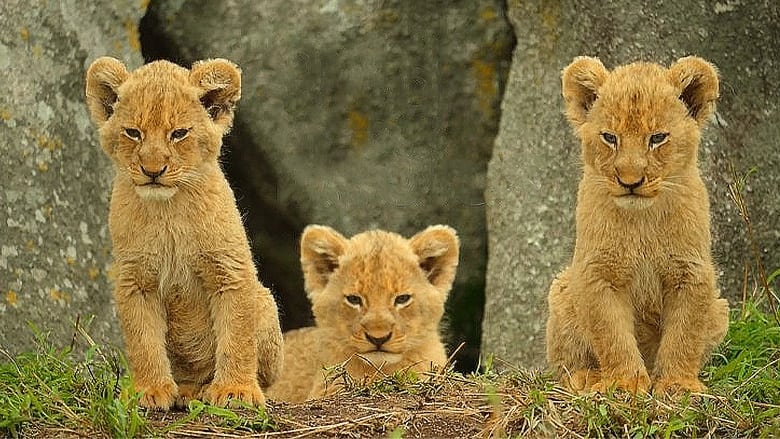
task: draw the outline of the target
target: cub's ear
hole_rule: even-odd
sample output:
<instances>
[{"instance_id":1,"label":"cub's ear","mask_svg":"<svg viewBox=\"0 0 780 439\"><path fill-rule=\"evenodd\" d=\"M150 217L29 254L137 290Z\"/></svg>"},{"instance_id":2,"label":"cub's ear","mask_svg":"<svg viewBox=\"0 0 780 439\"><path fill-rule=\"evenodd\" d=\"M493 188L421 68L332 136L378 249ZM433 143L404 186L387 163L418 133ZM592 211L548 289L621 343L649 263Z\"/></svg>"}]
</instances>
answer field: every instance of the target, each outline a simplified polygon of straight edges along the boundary
<instances>
[{"instance_id":1,"label":"cub's ear","mask_svg":"<svg viewBox=\"0 0 780 439\"><path fill-rule=\"evenodd\" d=\"M455 277L459 258L459 240L454 229L443 225L436 225L429 227L413 236L409 241L412 249L419 259L419 265L425 274L429 282L445 295L450 290Z\"/></svg>"},{"instance_id":2,"label":"cub's ear","mask_svg":"<svg viewBox=\"0 0 780 439\"><path fill-rule=\"evenodd\" d=\"M232 124L235 104L240 99L241 91L241 72L239 67L230 61L223 59L213 59L195 62L192 67L190 74L190 82L200 89L200 101L214 123L221 127L224 133L228 132Z\"/></svg>"},{"instance_id":3,"label":"cub's ear","mask_svg":"<svg viewBox=\"0 0 780 439\"><path fill-rule=\"evenodd\" d=\"M114 110L113 106L117 100L119 87L127 78L129 74L124 64L115 58L109 57L100 57L91 64L86 73L86 99L92 120L100 127L113 114Z\"/></svg>"},{"instance_id":4,"label":"cub's ear","mask_svg":"<svg viewBox=\"0 0 780 439\"><path fill-rule=\"evenodd\" d=\"M680 59L669 68L669 77L673 84L679 88L680 92L679 98L687 106L690 116L701 126L705 124L715 110L715 104L719 94L719 82L717 69L714 65L699 57L689 56Z\"/></svg>"},{"instance_id":5,"label":"cub's ear","mask_svg":"<svg viewBox=\"0 0 780 439\"><path fill-rule=\"evenodd\" d=\"M330 227L318 225L310 225L304 229L301 239L301 261L305 284L305 289L309 297L311 298L325 288L331 275L339 266L339 258L344 252L348 241L345 237Z\"/></svg>"},{"instance_id":6,"label":"cub's ear","mask_svg":"<svg viewBox=\"0 0 780 439\"><path fill-rule=\"evenodd\" d=\"M562 94L564 99L566 115L569 121L574 127L578 127L584 123L588 112L598 96L598 90L606 79L609 73L598 58L581 56L575 58L562 72Z\"/></svg>"}]
</instances>

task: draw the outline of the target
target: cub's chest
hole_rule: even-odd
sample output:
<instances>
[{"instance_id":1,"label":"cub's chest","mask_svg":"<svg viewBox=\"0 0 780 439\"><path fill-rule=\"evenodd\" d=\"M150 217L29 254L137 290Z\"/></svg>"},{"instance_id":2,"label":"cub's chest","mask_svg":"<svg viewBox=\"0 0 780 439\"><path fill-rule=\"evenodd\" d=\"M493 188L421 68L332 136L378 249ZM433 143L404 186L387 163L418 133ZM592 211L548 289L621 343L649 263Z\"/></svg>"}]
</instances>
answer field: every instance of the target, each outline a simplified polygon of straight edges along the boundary
<instances>
[{"instance_id":1,"label":"cub's chest","mask_svg":"<svg viewBox=\"0 0 780 439\"><path fill-rule=\"evenodd\" d=\"M184 291L194 292L201 289L201 284L197 274L200 268L202 252L196 237L187 227L180 227L164 222L158 221L134 225L134 227L122 227L120 233L111 232L114 239L114 256L117 261L125 261L137 266L139 273L145 278L145 283L155 285L164 297Z\"/></svg>"}]
</instances>

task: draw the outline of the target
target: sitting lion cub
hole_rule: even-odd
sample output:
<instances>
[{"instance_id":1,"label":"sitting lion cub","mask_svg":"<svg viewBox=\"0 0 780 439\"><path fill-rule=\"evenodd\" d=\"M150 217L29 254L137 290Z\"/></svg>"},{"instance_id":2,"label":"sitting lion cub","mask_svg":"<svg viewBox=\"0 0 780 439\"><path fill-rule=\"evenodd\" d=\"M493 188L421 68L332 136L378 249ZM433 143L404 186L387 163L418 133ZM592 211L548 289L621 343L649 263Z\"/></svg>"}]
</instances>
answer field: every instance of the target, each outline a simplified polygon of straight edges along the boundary
<instances>
[{"instance_id":1,"label":"sitting lion cub","mask_svg":"<svg viewBox=\"0 0 780 439\"><path fill-rule=\"evenodd\" d=\"M455 276L459 254L459 241L454 230L446 226L431 226L407 240L396 234L378 230L361 233L348 240L331 228L316 225L305 228L301 241L301 260L308 296L312 303L316 326L286 332L284 342L285 367L277 383L268 390L269 397L294 403L325 395L324 367L345 363L347 372L358 381L401 370L430 371L432 366L444 367L447 359L438 329L447 296Z\"/></svg>"},{"instance_id":2,"label":"sitting lion cub","mask_svg":"<svg viewBox=\"0 0 780 439\"><path fill-rule=\"evenodd\" d=\"M579 56L562 73L562 85L567 117L582 143L583 176L580 182L576 213L576 243L572 263L552 284L549 295L549 319L547 325L547 359L563 381L576 390L603 391L613 385L624 390L669 392L705 390L697 375L705 357L723 338L728 326L728 303L719 297L711 251L709 199L696 164L701 130L714 111L718 90L718 77L714 66L699 58L687 56L667 69L651 63L634 63L608 72L598 59Z\"/></svg>"},{"instance_id":3,"label":"sitting lion cub","mask_svg":"<svg viewBox=\"0 0 780 439\"><path fill-rule=\"evenodd\" d=\"M269 291L260 284L235 200L218 162L223 136L231 127L234 106L240 95L240 71L234 64L220 59L195 63L191 71L166 61L156 61L129 73L117 59L105 57L95 60L86 73L86 96L91 116L99 128L101 147L114 163L115 175L108 219L113 247L112 275L115 286L114 295L135 389L142 392L140 405L163 410L199 397L223 406L231 397L256 405L265 404L261 387L269 386L281 368L282 340L276 305Z\"/></svg>"}]
</instances>

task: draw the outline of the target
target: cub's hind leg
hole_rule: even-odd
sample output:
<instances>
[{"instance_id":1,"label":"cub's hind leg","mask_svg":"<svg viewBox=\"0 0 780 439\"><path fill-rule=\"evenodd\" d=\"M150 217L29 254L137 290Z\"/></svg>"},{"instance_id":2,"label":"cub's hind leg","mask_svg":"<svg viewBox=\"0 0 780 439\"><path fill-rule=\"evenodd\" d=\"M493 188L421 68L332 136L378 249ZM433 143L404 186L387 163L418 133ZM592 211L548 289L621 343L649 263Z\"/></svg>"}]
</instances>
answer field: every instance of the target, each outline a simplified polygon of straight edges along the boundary
<instances>
[{"instance_id":1,"label":"cub's hind leg","mask_svg":"<svg viewBox=\"0 0 780 439\"><path fill-rule=\"evenodd\" d=\"M708 353L712 352L721 342L724 338L728 330L729 322L729 307L727 299L720 298L713 301L709 316L709 324L707 328L707 332L708 336L705 341L705 352Z\"/></svg>"},{"instance_id":2,"label":"cub's hind leg","mask_svg":"<svg viewBox=\"0 0 780 439\"><path fill-rule=\"evenodd\" d=\"M271 386L277 379L281 373L284 361L283 337L281 331L279 320L278 311L276 304L271 293L267 288L261 287L258 293L259 309L258 316L258 380L261 387L265 389Z\"/></svg>"},{"instance_id":3,"label":"cub's hind leg","mask_svg":"<svg viewBox=\"0 0 780 439\"><path fill-rule=\"evenodd\" d=\"M578 326L572 297L568 289L569 273L566 269L552 282L548 298L549 314L546 330L547 361L553 368L557 377L564 386L579 392L589 390L591 386L600 380L596 359L592 352L583 332Z\"/></svg>"},{"instance_id":4,"label":"cub's hind leg","mask_svg":"<svg viewBox=\"0 0 780 439\"><path fill-rule=\"evenodd\" d=\"M303 402L311 392L315 380L322 379L322 372L323 366L319 358L318 353L322 340L320 328L312 327L293 329L284 334L284 367L277 379L267 390L267 395L274 400L292 402Z\"/></svg>"}]
</instances>

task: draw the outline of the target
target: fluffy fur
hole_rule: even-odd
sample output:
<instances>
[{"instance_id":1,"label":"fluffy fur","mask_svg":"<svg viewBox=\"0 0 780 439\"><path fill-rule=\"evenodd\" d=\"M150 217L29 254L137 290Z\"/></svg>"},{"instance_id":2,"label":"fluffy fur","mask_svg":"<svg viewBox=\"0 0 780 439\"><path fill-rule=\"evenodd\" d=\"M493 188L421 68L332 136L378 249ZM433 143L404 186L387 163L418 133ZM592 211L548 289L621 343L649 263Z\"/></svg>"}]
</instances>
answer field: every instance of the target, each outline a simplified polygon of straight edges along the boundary
<instances>
[{"instance_id":1,"label":"fluffy fur","mask_svg":"<svg viewBox=\"0 0 780 439\"><path fill-rule=\"evenodd\" d=\"M576 390L603 391L612 386L631 391L704 391L697 375L705 357L724 337L728 323L728 303L719 297L711 251L709 200L696 163L701 130L713 113L718 95L718 78L716 68L700 58L686 57L667 68L651 63L633 63L608 72L597 58L579 57L563 70L562 85L566 114L582 146L583 175L579 187L576 214L576 243L572 262L552 284L549 294L549 319L547 325L547 360L563 381Z\"/></svg>"},{"instance_id":2,"label":"fluffy fur","mask_svg":"<svg viewBox=\"0 0 780 439\"><path fill-rule=\"evenodd\" d=\"M406 369L413 371L428 371L434 366L443 367L447 359L438 329L447 296L455 276L459 254L459 241L453 229L439 225L430 227L407 240L396 234L383 231L368 231L347 239L333 229L322 226L310 226L305 229L301 241L301 260L308 296L312 303L317 326L290 331L285 334L285 367L277 383L268 390L270 398L294 402L320 397L334 388L326 388L322 368L343 364L351 377L360 381Z\"/></svg>"},{"instance_id":3,"label":"fluffy fur","mask_svg":"<svg viewBox=\"0 0 780 439\"><path fill-rule=\"evenodd\" d=\"M276 305L268 289L260 284L233 194L218 164L222 137L231 127L234 106L240 95L240 69L229 61L216 59L194 63L191 71L166 61L156 61L129 73L117 59L105 57L95 60L86 73L86 97L91 115L98 128L102 148L114 163L115 175L108 222L113 245L112 274L115 300L135 389L143 393L139 403L148 408L167 409L175 404L184 405L189 398L201 398L224 406L232 397L258 406L264 403L262 388L272 383L282 364L282 340Z\"/></svg>"}]
</instances>

